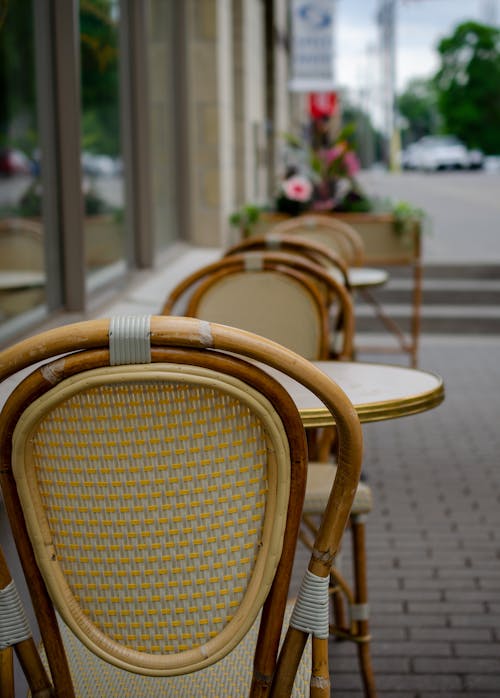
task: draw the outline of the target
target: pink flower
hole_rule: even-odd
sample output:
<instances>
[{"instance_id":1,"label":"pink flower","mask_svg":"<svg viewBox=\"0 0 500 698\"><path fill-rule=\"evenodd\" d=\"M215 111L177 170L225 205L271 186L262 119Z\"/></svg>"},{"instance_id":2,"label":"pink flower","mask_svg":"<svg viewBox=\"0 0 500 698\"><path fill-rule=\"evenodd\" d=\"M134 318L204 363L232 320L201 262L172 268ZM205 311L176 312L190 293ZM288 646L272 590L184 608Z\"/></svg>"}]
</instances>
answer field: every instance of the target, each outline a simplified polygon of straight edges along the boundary
<instances>
[{"instance_id":1,"label":"pink flower","mask_svg":"<svg viewBox=\"0 0 500 698\"><path fill-rule=\"evenodd\" d=\"M352 151L347 151L344 156L344 163L347 173L348 177L353 177L360 169L360 163L356 154Z\"/></svg>"},{"instance_id":2,"label":"pink flower","mask_svg":"<svg viewBox=\"0 0 500 698\"><path fill-rule=\"evenodd\" d=\"M299 175L295 175L283 181L282 185L282 189L286 198L295 201L302 202L306 202L311 199L313 188L311 182L307 179Z\"/></svg>"},{"instance_id":3,"label":"pink flower","mask_svg":"<svg viewBox=\"0 0 500 698\"><path fill-rule=\"evenodd\" d=\"M328 166L335 160L341 157L346 150L346 146L344 142L337 144L333 147L326 151L326 162Z\"/></svg>"}]
</instances>

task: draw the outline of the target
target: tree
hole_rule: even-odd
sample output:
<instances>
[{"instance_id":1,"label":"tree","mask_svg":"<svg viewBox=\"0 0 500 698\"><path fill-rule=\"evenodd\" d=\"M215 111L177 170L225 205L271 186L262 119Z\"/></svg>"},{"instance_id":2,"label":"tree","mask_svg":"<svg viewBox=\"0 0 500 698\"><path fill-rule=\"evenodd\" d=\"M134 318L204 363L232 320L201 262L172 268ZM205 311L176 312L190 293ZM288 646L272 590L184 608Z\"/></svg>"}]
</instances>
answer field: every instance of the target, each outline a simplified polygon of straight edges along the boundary
<instances>
[{"instance_id":1,"label":"tree","mask_svg":"<svg viewBox=\"0 0 500 698\"><path fill-rule=\"evenodd\" d=\"M118 25L114 13L117 3L113 0L81 0L80 7L81 69L82 77L82 114L83 148L92 152L117 156L120 152L119 93L118 58Z\"/></svg>"},{"instance_id":2,"label":"tree","mask_svg":"<svg viewBox=\"0 0 500 698\"><path fill-rule=\"evenodd\" d=\"M431 80L416 78L408 83L406 90L398 98L397 103L398 111L404 122L403 130L403 138L405 145L413 142L426 135L436 133L440 123L440 116L438 110L436 92Z\"/></svg>"},{"instance_id":3,"label":"tree","mask_svg":"<svg viewBox=\"0 0 500 698\"><path fill-rule=\"evenodd\" d=\"M470 147L480 148L487 154L500 154L500 131L498 127L500 120L500 29L473 22L466 22L457 26L452 35L441 40L438 46L441 62L441 66L434 78L438 99L438 104L447 132L457 135Z\"/></svg>"},{"instance_id":4,"label":"tree","mask_svg":"<svg viewBox=\"0 0 500 698\"><path fill-rule=\"evenodd\" d=\"M374 127L369 114L364 110L348 101L346 96L342 94L342 127L350 124L354 124L353 144L363 167L369 167L382 158L383 146L383 137Z\"/></svg>"},{"instance_id":5,"label":"tree","mask_svg":"<svg viewBox=\"0 0 500 698\"><path fill-rule=\"evenodd\" d=\"M0 145L15 146L29 151L36 145L36 116L34 54L34 33L32 4L27 2L0 3Z\"/></svg>"}]
</instances>

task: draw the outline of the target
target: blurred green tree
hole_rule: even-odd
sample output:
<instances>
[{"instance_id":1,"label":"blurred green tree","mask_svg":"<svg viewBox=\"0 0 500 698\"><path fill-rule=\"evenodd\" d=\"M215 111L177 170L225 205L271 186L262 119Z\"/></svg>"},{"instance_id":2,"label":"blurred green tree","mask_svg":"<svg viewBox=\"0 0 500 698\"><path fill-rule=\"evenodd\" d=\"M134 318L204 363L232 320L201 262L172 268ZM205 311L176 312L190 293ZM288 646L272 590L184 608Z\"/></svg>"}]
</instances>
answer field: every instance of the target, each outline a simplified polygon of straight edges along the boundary
<instances>
[{"instance_id":1,"label":"blurred green tree","mask_svg":"<svg viewBox=\"0 0 500 698\"><path fill-rule=\"evenodd\" d=\"M36 144L35 82L34 59L34 43L33 10L31 1L17 3L0 3L0 145L18 147L30 153Z\"/></svg>"},{"instance_id":2,"label":"blurred green tree","mask_svg":"<svg viewBox=\"0 0 500 698\"><path fill-rule=\"evenodd\" d=\"M411 143L426 135L436 133L440 124L440 117L438 109L436 91L432 80L419 78L415 78L409 82L407 88L397 99L397 108L403 122L402 133L404 146Z\"/></svg>"},{"instance_id":3,"label":"blurred green tree","mask_svg":"<svg viewBox=\"0 0 500 698\"><path fill-rule=\"evenodd\" d=\"M120 154L119 91L119 81L117 7L117 0L80 0L80 11L81 68L82 76L82 127L83 149L96 153L103 153L114 156Z\"/></svg>"},{"instance_id":4,"label":"blurred green tree","mask_svg":"<svg viewBox=\"0 0 500 698\"><path fill-rule=\"evenodd\" d=\"M441 65L434 78L438 100L438 106L441 113L446 131L459 137L470 147L478 147L488 154L500 154L500 130L497 126L500 122L500 29L474 22L466 22L457 26L452 35L444 38L439 42L438 51L440 55Z\"/></svg>"}]
</instances>

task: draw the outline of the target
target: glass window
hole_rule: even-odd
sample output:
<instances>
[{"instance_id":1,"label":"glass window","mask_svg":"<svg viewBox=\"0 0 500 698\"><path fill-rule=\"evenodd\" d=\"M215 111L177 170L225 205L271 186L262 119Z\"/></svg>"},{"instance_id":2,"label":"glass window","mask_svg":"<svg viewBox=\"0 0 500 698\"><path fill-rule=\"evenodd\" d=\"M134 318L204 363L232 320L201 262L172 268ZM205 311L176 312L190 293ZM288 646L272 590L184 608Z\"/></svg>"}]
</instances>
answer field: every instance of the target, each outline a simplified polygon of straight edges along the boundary
<instances>
[{"instance_id":1,"label":"glass window","mask_svg":"<svg viewBox=\"0 0 500 698\"><path fill-rule=\"evenodd\" d=\"M82 107L82 165L85 215L84 228L87 280L99 285L125 270L124 188L120 121L119 48L119 29L120 17L118 0L80 0L81 81Z\"/></svg>"},{"instance_id":2,"label":"glass window","mask_svg":"<svg viewBox=\"0 0 500 698\"><path fill-rule=\"evenodd\" d=\"M176 132L174 120L176 111L175 98L174 73L173 66L178 65L178 60L174 62L174 29L175 15L174 0L149 0L149 17L150 21L148 33L150 102L151 166L153 201L153 217L154 243L156 251L164 249L178 237L177 207L178 197L178 176L176 176Z\"/></svg>"},{"instance_id":3,"label":"glass window","mask_svg":"<svg viewBox=\"0 0 500 698\"><path fill-rule=\"evenodd\" d=\"M8 334L9 325L16 326L19 318L29 312L42 311L46 300L46 282L43 226L42 221L39 146L36 113L36 88L34 50L34 22L32 1L0 3L0 289L0 331L2 335Z\"/></svg>"}]
</instances>

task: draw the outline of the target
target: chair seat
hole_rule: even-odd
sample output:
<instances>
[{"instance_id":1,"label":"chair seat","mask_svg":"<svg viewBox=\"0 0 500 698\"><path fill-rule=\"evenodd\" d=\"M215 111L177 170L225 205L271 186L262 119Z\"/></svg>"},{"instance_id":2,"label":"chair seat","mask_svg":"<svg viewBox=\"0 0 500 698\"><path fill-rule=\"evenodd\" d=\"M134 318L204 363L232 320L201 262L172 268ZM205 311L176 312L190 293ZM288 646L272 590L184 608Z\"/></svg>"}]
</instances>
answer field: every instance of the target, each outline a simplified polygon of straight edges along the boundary
<instances>
[{"instance_id":1,"label":"chair seat","mask_svg":"<svg viewBox=\"0 0 500 698\"><path fill-rule=\"evenodd\" d=\"M160 678L140 675L123 671L104 661L88 650L75 636L60 619L59 623L74 683L76 698L96 698L102 696L109 698L165 698L165 696L175 696L181 698L247 698L250 686L253 664L253 654L257 637L260 616L244 638L232 653L217 663L202 671L178 676ZM311 669L311 652L309 639L296 676L292 698L306 698L309 694L309 680ZM288 627L288 621L293 609L294 601L289 601L286 609L284 628ZM45 657L41 647L44 661Z\"/></svg>"},{"instance_id":2,"label":"chair seat","mask_svg":"<svg viewBox=\"0 0 500 698\"><path fill-rule=\"evenodd\" d=\"M322 513L325 509L333 482L337 469L335 465L328 463L320 463L310 462L308 466L307 485L304 506L304 514L315 514ZM370 513L373 505L371 488L365 483L359 481L351 511L354 515Z\"/></svg>"}]
</instances>

